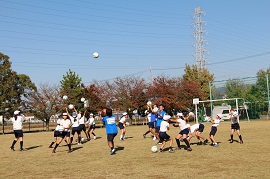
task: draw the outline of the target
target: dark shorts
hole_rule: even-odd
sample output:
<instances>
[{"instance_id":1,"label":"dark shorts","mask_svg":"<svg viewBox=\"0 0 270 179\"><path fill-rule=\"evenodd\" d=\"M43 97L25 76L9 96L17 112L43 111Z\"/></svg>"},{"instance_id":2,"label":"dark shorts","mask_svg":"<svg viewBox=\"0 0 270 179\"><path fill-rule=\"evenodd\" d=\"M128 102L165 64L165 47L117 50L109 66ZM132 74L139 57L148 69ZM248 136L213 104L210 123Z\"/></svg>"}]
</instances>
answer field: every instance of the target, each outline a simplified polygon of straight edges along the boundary
<instances>
[{"instance_id":1,"label":"dark shorts","mask_svg":"<svg viewBox=\"0 0 270 179\"><path fill-rule=\"evenodd\" d=\"M23 137L23 131L21 130L14 130L15 139L16 138Z\"/></svg>"},{"instance_id":2,"label":"dark shorts","mask_svg":"<svg viewBox=\"0 0 270 179\"><path fill-rule=\"evenodd\" d=\"M231 124L231 129L238 130L240 130L240 127L239 123L234 123L236 124Z\"/></svg>"},{"instance_id":3,"label":"dark shorts","mask_svg":"<svg viewBox=\"0 0 270 179\"><path fill-rule=\"evenodd\" d=\"M81 134L81 132L80 127L73 127L72 129L72 133L70 134L74 135L76 132L78 135Z\"/></svg>"},{"instance_id":4,"label":"dark shorts","mask_svg":"<svg viewBox=\"0 0 270 179\"><path fill-rule=\"evenodd\" d=\"M107 140L108 142L112 142L117 134L107 134Z\"/></svg>"},{"instance_id":5,"label":"dark shorts","mask_svg":"<svg viewBox=\"0 0 270 179\"><path fill-rule=\"evenodd\" d=\"M169 140L170 136L165 132L159 132L160 142L166 141Z\"/></svg>"},{"instance_id":6,"label":"dark shorts","mask_svg":"<svg viewBox=\"0 0 270 179\"><path fill-rule=\"evenodd\" d=\"M217 127L212 126L210 133L210 137L212 134L214 136L215 135L217 131Z\"/></svg>"},{"instance_id":7,"label":"dark shorts","mask_svg":"<svg viewBox=\"0 0 270 179\"><path fill-rule=\"evenodd\" d=\"M118 125L118 126L120 129L124 129L125 128L123 123L119 122Z\"/></svg>"},{"instance_id":8,"label":"dark shorts","mask_svg":"<svg viewBox=\"0 0 270 179\"><path fill-rule=\"evenodd\" d=\"M93 129L95 129L95 124L91 125L90 126L90 130Z\"/></svg>"},{"instance_id":9,"label":"dark shorts","mask_svg":"<svg viewBox=\"0 0 270 179\"><path fill-rule=\"evenodd\" d=\"M63 131L60 136L61 138L70 137L70 132L64 131Z\"/></svg>"},{"instance_id":10,"label":"dark shorts","mask_svg":"<svg viewBox=\"0 0 270 179\"><path fill-rule=\"evenodd\" d=\"M85 124L80 124L79 127L81 131L86 131L86 129Z\"/></svg>"},{"instance_id":11,"label":"dark shorts","mask_svg":"<svg viewBox=\"0 0 270 179\"><path fill-rule=\"evenodd\" d=\"M155 122L149 122L148 125L148 127L153 129L154 127L155 129Z\"/></svg>"},{"instance_id":12,"label":"dark shorts","mask_svg":"<svg viewBox=\"0 0 270 179\"><path fill-rule=\"evenodd\" d=\"M198 132L201 132L201 134L204 130L204 124L199 124L199 127Z\"/></svg>"},{"instance_id":13,"label":"dark shorts","mask_svg":"<svg viewBox=\"0 0 270 179\"><path fill-rule=\"evenodd\" d=\"M160 129L160 126L156 126L155 128L155 132L158 133L159 133Z\"/></svg>"},{"instance_id":14,"label":"dark shorts","mask_svg":"<svg viewBox=\"0 0 270 179\"><path fill-rule=\"evenodd\" d=\"M54 137L60 137L61 133L60 132L55 130L54 133Z\"/></svg>"},{"instance_id":15,"label":"dark shorts","mask_svg":"<svg viewBox=\"0 0 270 179\"><path fill-rule=\"evenodd\" d=\"M184 135L184 134L188 135L189 133L189 129L187 128L184 129L179 132L179 134Z\"/></svg>"}]
</instances>

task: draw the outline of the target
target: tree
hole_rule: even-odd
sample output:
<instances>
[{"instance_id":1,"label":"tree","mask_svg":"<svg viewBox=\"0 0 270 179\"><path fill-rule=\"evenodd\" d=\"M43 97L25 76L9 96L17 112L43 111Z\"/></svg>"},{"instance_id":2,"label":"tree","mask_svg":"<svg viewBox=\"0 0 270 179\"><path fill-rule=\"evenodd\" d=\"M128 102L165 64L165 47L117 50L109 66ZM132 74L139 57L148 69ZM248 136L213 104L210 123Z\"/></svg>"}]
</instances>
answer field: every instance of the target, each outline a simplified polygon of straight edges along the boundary
<instances>
[{"instance_id":1,"label":"tree","mask_svg":"<svg viewBox=\"0 0 270 179\"><path fill-rule=\"evenodd\" d=\"M65 76L64 74L63 76L63 80L60 81L61 87L60 86L62 96L65 95L69 96L67 101L71 103L76 106L77 106L81 103L80 98L81 98L83 94L83 90L81 82L82 80L77 74L69 69L68 73L67 71Z\"/></svg>"},{"instance_id":2,"label":"tree","mask_svg":"<svg viewBox=\"0 0 270 179\"><path fill-rule=\"evenodd\" d=\"M197 97L201 99L199 100L205 100L209 99L209 82L213 81L214 79L214 75L209 72L206 68L199 69L196 65L192 65L192 67L191 67L188 65L186 65L185 72L184 76L183 74L183 79L189 82L195 82L201 89L201 91L200 96Z\"/></svg>"},{"instance_id":3,"label":"tree","mask_svg":"<svg viewBox=\"0 0 270 179\"><path fill-rule=\"evenodd\" d=\"M0 113L5 114L6 117L10 117L13 113L13 111L18 109L26 96L28 96L28 93L36 90L36 88L34 84L28 76L24 74L18 74L10 68L12 63L11 63L8 56L1 53L0 54L0 76L1 80L0 89Z\"/></svg>"},{"instance_id":4,"label":"tree","mask_svg":"<svg viewBox=\"0 0 270 179\"><path fill-rule=\"evenodd\" d=\"M62 113L65 109L64 105L63 107L64 102L62 98L61 99L60 87L57 85L50 86L47 84L40 84L38 91L34 91L28 95L27 100L28 104L30 105L32 110L31 111L35 116L37 118L46 122L46 129L48 132L49 128L49 124L50 118L58 113Z\"/></svg>"}]
</instances>

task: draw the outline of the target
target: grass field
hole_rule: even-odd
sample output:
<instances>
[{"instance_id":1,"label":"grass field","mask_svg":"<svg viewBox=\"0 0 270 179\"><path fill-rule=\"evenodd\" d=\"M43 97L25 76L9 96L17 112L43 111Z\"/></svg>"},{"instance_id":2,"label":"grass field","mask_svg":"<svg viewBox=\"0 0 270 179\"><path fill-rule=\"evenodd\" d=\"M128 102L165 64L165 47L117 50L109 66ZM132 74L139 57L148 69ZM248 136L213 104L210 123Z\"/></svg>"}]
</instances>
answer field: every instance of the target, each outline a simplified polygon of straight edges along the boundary
<instances>
[{"instance_id":1,"label":"grass field","mask_svg":"<svg viewBox=\"0 0 270 179\"><path fill-rule=\"evenodd\" d=\"M171 178L180 178L184 177L201 178L269 178L270 172L270 147L269 134L270 120L262 120L260 121L242 122L240 123L244 144L240 144L235 141L232 145L228 142L230 130L230 123L221 123L216 134L216 139L221 145L217 148L207 145L197 146L195 137L191 140L193 152L188 152L184 149L175 151L175 153L170 153L166 151L162 153L152 153L150 149L158 141L153 141L150 136L143 140L142 134L147 130L147 126L130 126L127 128L126 141L119 141L119 133L115 140L115 145L117 149L116 155L109 155L109 148L106 141L105 128L98 128L95 131L99 139L86 142L82 146L74 145L71 147L75 150L71 153L67 153L68 147L62 142L54 155L48 147L53 139L53 132L24 133L24 147L28 151L19 152L19 143L16 144L14 152L9 149L14 137L13 134L1 135L0 138L1 161L0 178L105 178ZM179 131L179 128L174 128L171 124L171 129L168 133L174 138ZM205 123L205 128L203 135L208 137L211 126L209 123ZM234 138L238 140L236 133ZM174 140L174 147L177 145Z\"/></svg>"}]
</instances>

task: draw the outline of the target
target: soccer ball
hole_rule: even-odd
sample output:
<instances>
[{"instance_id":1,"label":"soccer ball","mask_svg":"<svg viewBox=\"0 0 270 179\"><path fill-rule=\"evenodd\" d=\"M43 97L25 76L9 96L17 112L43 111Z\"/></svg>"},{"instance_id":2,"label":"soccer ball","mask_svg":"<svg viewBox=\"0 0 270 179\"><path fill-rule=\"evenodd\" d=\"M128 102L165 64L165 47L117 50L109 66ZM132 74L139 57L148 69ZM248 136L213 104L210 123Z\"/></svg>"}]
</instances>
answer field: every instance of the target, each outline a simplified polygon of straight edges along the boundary
<instances>
[{"instance_id":1,"label":"soccer ball","mask_svg":"<svg viewBox=\"0 0 270 179\"><path fill-rule=\"evenodd\" d=\"M148 106L152 105L152 103L153 102L149 101L147 103Z\"/></svg>"},{"instance_id":2,"label":"soccer ball","mask_svg":"<svg viewBox=\"0 0 270 179\"><path fill-rule=\"evenodd\" d=\"M81 137L81 142L84 142L85 138L84 140L84 137Z\"/></svg>"},{"instance_id":3,"label":"soccer ball","mask_svg":"<svg viewBox=\"0 0 270 179\"><path fill-rule=\"evenodd\" d=\"M63 98L65 100L69 99L68 98L68 96L64 95Z\"/></svg>"},{"instance_id":4,"label":"soccer ball","mask_svg":"<svg viewBox=\"0 0 270 179\"><path fill-rule=\"evenodd\" d=\"M129 126L129 122L127 122L126 121L125 126Z\"/></svg>"},{"instance_id":5,"label":"soccer ball","mask_svg":"<svg viewBox=\"0 0 270 179\"><path fill-rule=\"evenodd\" d=\"M157 146L152 146L151 149L152 152L154 153L158 151L158 150Z\"/></svg>"},{"instance_id":6,"label":"soccer ball","mask_svg":"<svg viewBox=\"0 0 270 179\"><path fill-rule=\"evenodd\" d=\"M69 104L68 107L69 109L73 109L74 107L74 105L73 104Z\"/></svg>"},{"instance_id":7,"label":"soccer ball","mask_svg":"<svg viewBox=\"0 0 270 179\"><path fill-rule=\"evenodd\" d=\"M98 52L94 52L93 55L94 58L98 58L99 56Z\"/></svg>"},{"instance_id":8,"label":"soccer ball","mask_svg":"<svg viewBox=\"0 0 270 179\"><path fill-rule=\"evenodd\" d=\"M81 98L81 102L84 102L85 100L85 98Z\"/></svg>"}]
</instances>

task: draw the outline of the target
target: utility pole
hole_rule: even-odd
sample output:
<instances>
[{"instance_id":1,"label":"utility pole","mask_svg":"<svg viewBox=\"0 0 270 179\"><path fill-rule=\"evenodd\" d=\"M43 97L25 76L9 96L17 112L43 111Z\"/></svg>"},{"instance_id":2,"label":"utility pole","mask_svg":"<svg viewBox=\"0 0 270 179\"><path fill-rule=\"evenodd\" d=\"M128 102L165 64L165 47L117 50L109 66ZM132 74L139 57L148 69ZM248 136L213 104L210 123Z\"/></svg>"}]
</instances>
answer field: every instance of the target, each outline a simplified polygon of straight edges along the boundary
<instances>
[{"instance_id":1,"label":"utility pole","mask_svg":"<svg viewBox=\"0 0 270 179\"><path fill-rule=\"evenodd\" d=\"M205 14L204 11L201 11L201 7L197 7L196 9L195 7L195 11L193 14L194 21L193 25L195 29L194 33L193 31L196 40L194 44L195 48L195 59L197 67L201 70L206 67L206 61L204 55L205 51L204 47L205 41L203 37L206 33L206 31L202 29L203 25L206 25L206 22L202 20L202 16L206 15Z\"/></svg>"},{"instance_id":2,"label":"utility pole","mask_svg":"<svg viewBox=\"0 0 270 179\"><path fill-rule=\"evenodd\" d=\"M152 70L151 67L149 73L150 71L150 84L153 85Z\"/></svg>"}]
</instances>

